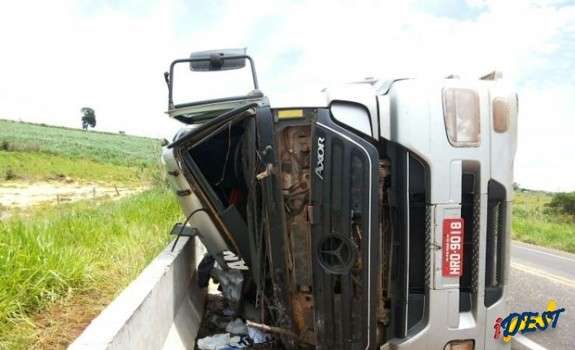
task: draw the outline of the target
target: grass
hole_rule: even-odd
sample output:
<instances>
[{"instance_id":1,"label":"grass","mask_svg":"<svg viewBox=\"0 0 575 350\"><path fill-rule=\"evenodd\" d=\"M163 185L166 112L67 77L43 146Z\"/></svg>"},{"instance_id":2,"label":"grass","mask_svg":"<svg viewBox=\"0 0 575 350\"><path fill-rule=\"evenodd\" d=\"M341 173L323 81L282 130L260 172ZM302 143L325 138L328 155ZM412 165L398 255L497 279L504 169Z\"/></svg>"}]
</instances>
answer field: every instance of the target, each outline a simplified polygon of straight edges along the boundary
<instances>
[{"instance_id":1,"label":"grass","mask_svg":"<svg viewBox=\"0 0 575 350\"><path fill-rule=\"evenodd\" d=\"M25 218L16 216L0 223L0 348L20 349L61 347L76 335L69 328L79 326L73 323L66 325L66 316L59 322L64 310L71 305L80 305L79 311L88 312L88 320L92 318L112 296L129 283L141 270L165 245L169 238L167 234L171 226L178 218L180 211L172 194L162 188L156 188L141 194L100 205L88 201L42 209ZM51 336L45 334L51 330L60 329ZM90 310L80 300L86 300ZM58 343L60 338L65 339L64 344Z\"/></svg>"},{"instance_id":2,"label":"grass","mask_svg":"<svg viewBox=\"0 0 575 350\"><path fill-rule=\"evenodd\" d=\"M563 250L568 252L575 253L575 218L571 216L557 213L546 207L553 197L549 194L540 192L516 192L513 204L513 220L512 224L513 232L513 238L517 240L542 246Z\"/></svg>"},{"instance_id":3,"label":"grass","mask_svg":"<svg viewBox=\"0 0 575 350\"><path fill-rule=\"evenodd\" d=\"M0 180L21 180L30 181L74 179L76 181L100 182L110 184L116 184L139 183L147 181L151 179L154 168L146 166L142 167L118 165L93 161L88 159L72 159L58 155L48 154L44 154L36 152L10 152L0 150Z\"/></svg>"},{"instance_id":4,"label":"grass","mask_svg":"<svg viewBox=\"0 0 575 350\"><path fill-rule=\"evenodd\" d=\"M143 167L157 164L160 153L160 141L156 139L92 131L86 132L82 130L26 123L4 120L0 120L0 150L11 151L38 152L53 154L75 159L87 159L102 163L106 163L124 166L132 166Z\"/></svg>"},{"instance_id":5,"label":"grass","mask_svg":"<svg viewBox=\"0 0 575 350\"><path fill-rule=\"evenodd\" d=\"M166 244L169 239L167 232L180 214L175 198L160 182L159 160L160 152L159 140L139 137L0 120L0 182L9 181L27 182L53 180L102 183L121 186L143 184L157 186L146 192L114 201L91 200L54 206L39 205L20 211L10 207L0 209L10 211L11 217L0 222L0 349L63 348L76 337L92 318L122 290Z\"/></svg>"}]
</instances>

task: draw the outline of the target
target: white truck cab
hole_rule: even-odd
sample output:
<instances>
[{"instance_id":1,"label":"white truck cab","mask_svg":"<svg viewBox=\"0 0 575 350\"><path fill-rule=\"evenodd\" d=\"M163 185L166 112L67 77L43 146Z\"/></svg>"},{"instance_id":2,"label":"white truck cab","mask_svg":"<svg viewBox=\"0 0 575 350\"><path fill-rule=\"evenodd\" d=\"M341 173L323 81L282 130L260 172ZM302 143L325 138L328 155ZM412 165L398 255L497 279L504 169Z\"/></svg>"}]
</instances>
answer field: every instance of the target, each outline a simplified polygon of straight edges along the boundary
<instances>
[{"instance_id":1,"label":"white truck cab","mask_svg":"<svg viewBox=\"0 0 575 350\"><path fill-rule=\"evenodd\" d=\"M496 319L507 314L506 296L509 267L510 207L517 128L517 95L492 76L477 80L443 79L433 80L403 79L384 81L374 79L325 89L314 98L307 96L300 102L285 103L259 92L253 60L240 49L194 53L189 59L175 60L166 76L170 92L169 115L187 125L163 150L163 159L169 179L188 219L174 233L197 235L205 244L220 273L235 277L219 280L239 315L249 308L258 310L257 322L288 330L294 336L282 338L284 348L354 349L508 349L510 344L492 336ZM242 67L250 61L255 89L247 95L178 105L171 101L175 64L190 64L192 70L222 70Z\"/></svg>"}]
</instances>

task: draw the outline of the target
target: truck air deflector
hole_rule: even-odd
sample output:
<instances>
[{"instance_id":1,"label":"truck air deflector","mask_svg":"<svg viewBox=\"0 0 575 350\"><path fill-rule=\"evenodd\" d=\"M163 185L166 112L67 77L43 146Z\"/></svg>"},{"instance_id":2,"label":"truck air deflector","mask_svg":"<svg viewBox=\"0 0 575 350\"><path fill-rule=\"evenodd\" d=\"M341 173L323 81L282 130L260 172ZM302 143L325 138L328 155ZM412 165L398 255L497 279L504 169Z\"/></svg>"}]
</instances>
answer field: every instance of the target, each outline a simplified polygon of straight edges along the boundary
<instances>
[{"instance_id":1,"label":"truck air deflector","mask_svg":"<svg viewBox=\"0 0 575 350\"><path fill-rule=\"evenodd\" d=\"M313 210L312 240L313 289L315 304L315 312L318 349L377 349L375 309L378 307L376 297L379 254L378 207L378 150L366 140L336 124L331 118L327 110L319 110L312 131L312 155L311 159L312 175L311 194ZM329 260L340 268L326 267L326 258L318 253L331 250L342 256ZM351 257L355 260L351 264L347 263Z\"/></svg>"}]
</instances>

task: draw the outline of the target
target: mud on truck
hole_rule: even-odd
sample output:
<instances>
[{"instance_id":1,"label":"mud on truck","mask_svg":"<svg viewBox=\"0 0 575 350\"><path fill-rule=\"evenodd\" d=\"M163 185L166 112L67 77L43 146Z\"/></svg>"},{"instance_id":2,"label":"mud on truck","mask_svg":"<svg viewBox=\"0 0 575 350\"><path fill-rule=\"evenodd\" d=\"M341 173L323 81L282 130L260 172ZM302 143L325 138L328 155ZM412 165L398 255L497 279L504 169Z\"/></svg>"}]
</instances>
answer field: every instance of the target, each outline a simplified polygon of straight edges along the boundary
<instances>
[{"instance_id":1,"label":"mud on truck","mask_svg":"<svg viewBox=\"0 0 575 350\"><path fill-rule=\"evenodd\" d=\"M518 102L516 93L503 85L496 72L476 80L450 78L433 80L423 79L367 80L324 89L316 97L304 96L289 103L263 94L259 88L253 59L240 49L194 52L189 58L174 60L165 76L169 92L169 116L186 125L163 150L163 163L187 220L174 227L175 234L197 236L209 251L202 264L219 283L226 301L239 316L250 310L253 321L286 331L281 335L282 346L289 349L505 349L509 344L493 337L493 326L497 318L505 315L509 268L510 219ZM191 102L174 103L174 66L187 64L194 73L240 69L250 70L254 89L246 95Z\"/></svg>"}]
</instances>

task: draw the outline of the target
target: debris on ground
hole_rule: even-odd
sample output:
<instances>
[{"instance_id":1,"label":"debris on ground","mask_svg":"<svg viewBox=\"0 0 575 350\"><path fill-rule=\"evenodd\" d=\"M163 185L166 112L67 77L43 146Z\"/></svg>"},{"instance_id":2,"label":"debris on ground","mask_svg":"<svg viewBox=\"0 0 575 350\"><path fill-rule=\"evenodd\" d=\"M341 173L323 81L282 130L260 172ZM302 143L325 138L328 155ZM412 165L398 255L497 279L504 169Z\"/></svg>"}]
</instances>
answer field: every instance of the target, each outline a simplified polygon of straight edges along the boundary
<instances>
[{"instance_id":1,"label":"debris on ground","mask_svg":"<svg viewBox=\"0 0 575 350\"><path fill-rule=\"evenodd\" d=\"M246 324L242 319L238 318L237 318L227 324L226 329L226 331L231 334L234 335L248 335L248 328Z\"/></svg>"},{"instance_id":2,"label":"debris on ground","mask_svg":"<svg viewBox=\"0 0 575 350\"><path fill-rule=\"evenodd\" d=\"M227 313L233 315L237 312L241 302L244 278L242 272L238 270L224 269L220 267L218 263L215 263L211 273L212 278L218 282L224 298L228 303L229 309Z\"/></svg>"},{"instance_id":3,"label":"debris on ground","mask_svg":"<svg viewBox=\"0 0 575 350\"><path fill-rule=\"evenodd\" d=\"M211 336L206 337L199 339L197 343L200 350L227 350L242 349L246 348L249 344L247 340L247 335L243 336L238 336L232 335L228 333L222 333Z\"/></svg>"},{"instance_id":4,"label":"debris on ground","mask_svg":"<svg viewBox=\"0 0 575 350\"><path fill-rule=\"evenodd\" d=\"M254 344L261 344L270 343L273 339L270 335L256 328L252 327L247 327L248 331L249 338L253 341Z\"/></svg>"},{"instance_id":5,"label":"debris on ground","mask_svg":"<svg viewBox=\"0 0 575 350\"><path fill-rule=\"evenodd\" d=\"M241 349L278 350L283 348L271 334L258 328L258 324L229 314L229 309L225 300L221 293L216 294L208 294L206 303L204 316L198 333L197 350L232 350Z\"/></svg>"}]
</instances>

